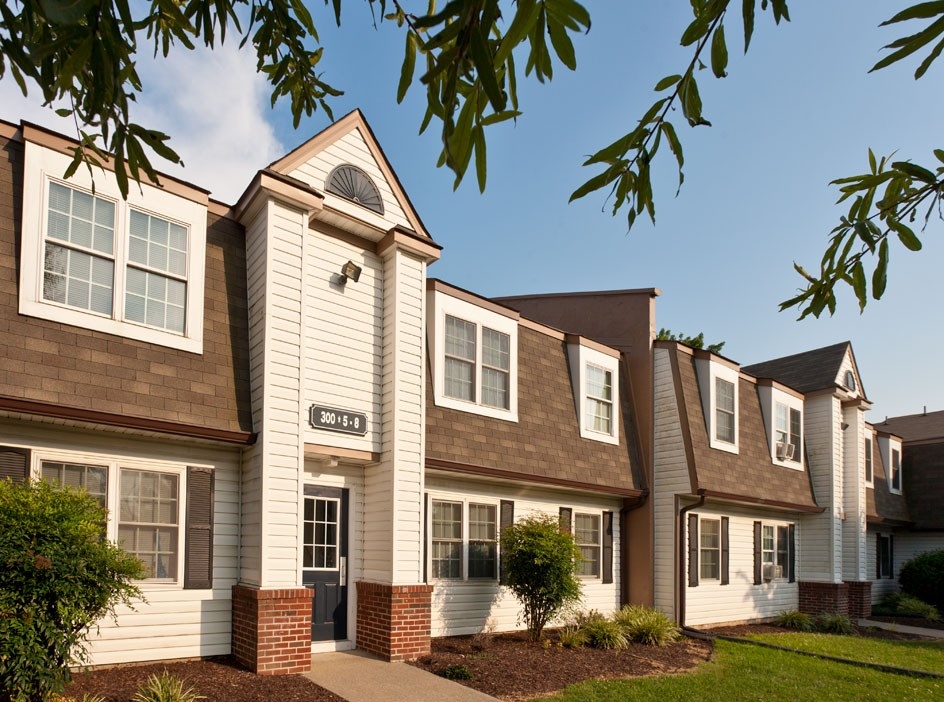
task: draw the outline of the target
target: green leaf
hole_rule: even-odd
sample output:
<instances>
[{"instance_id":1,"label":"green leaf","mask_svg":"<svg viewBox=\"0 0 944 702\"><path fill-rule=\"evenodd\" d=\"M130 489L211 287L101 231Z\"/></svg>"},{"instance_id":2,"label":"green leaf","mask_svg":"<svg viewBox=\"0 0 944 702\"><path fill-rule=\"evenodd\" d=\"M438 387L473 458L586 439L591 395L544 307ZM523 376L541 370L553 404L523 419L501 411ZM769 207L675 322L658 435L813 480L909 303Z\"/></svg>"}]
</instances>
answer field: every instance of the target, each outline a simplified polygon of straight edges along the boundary
<instances>
[{"instance_id":1,"label":"green leaf","mask_svg":"<svg viewBox=\"0 0 944 702\"><path fill-rule=\"evenodd\" d=\"M588 194L608 185L617 177L618 171L612 167L591 178L575 190L571 195L568 202L572 202L583 197Z\"/></svg>"},{"instance_id":2,"label":"green leaf","mask_svg":"<svg viewBox=\"0 0 944 702\"><path fill-rule=\"evenodd\" d=\"M95 7L99 4L98 0L38 0L44 14L51 24L60 25L69 25L78 23Z\"/></svg>"},{"instance_id":3,"label":"green leaf","mask_svg":"<svg viewBox=\"0 0 944 702\"><path fill-rule=\"evenodd\" d=\"M888 244L887 239L883 239L879 247L879 253L878 262L872 276L872 292L873 298L877 300L881 298L884 293L887 282L888 250Z\"/></svg>"},{"instance_id":4,"label":"green leaf","mask_svg":"<svg viewBox=\"0 0 944 702\"><path fill-rule=\"evenodd\" d=\"M722 78L726 76L726 69L728 62L728 53L724 36L724 25L719 23L712 36L711 51L711 65L712 71L717 78Z\"/></svg>"},{"instance_id":5,"label":"green leaf","mask_svg":"<svg viewBox=\"0 0 944 702\"><path fill-rule=\"evenodd\" d=\"M496 74L485 38L480 30L477 28L471 32L470 41L470 51L477 73L478 78L494 111L501 111L505 109L506 99L499 86Z\"/></svg>"},{"instance_id":6,"label":"green leaf","mask_svg":"<svg viewBox=\"0 0 944 702\"><path fill-rule=\"evenodd\" d=\"M676 74L665 77L656 84L654 91L659 92L665 90L679 82L683 76Z\"/></svg>"},{"instance_id":7,"label":"green leaf","mask_svg":"<svg viewBox=\"0 0 944 702\"><path fill-rule=\"evenodd\" d=\"M918 165L908 162L900 161L891 163L893 168L907 175L929 184L935 184L936 178L932 172Z\"/></svg>"},{"instance_id":8,"label":"green leaf","mask_svg":"<svg viewBox=\"0 0 944 702\"><path fill-rule=\"evenodd\" d=\"M944 163L944 149L934 149L933 152L938 159L939 160L943 163Z\"/></svg>"},{"instance_id":9,"label":"green leaf","mask_svg":"<svg viewBox=\"0 0 944 702\"><path fill-rule=\"evenodd\" d=\"M406 37L405 53L400 75L397 92L397 102L401 104L409 88L412 83L414 74L417 49L416 39L412 31L408 31Z\"/></svg>"},{"instance_id":10,"label":"green leaf","mask_svg":"<svg viewBox=\"0 0 944 702\"><path fill-rule=\"evenodd\" d=\"M475 154L476 175L480 192L485 192L487 163L486 154L486 144L483 129L480 126L473 131L473 146Z\"/></svg>"},{"instance_id":11,"label":"green leaf","mask_svg":"<svg viewBox=\"0 0 944 702\"><path fill-rule=\"evenodd\" d=\"M747 53L752 36L754 27L755 7L755 0L742 0L742 10L744 30L744 52Z\"/></svg>"},{"instance_id":12,"label":"green leaf","mask_svg":"<svg viewBox=\"0 0 944 702\"><path fill-rule=\"evenodd\" d=\"M920 251L923 245L913 231L906 225L894 218L890 217L886 220L890 228L895 231L902 244L911 251Z\"/></svg>"},{"instance_id":13,"label":"green leaf","mask_svg":"<svg viewBox=\"0 0 944 702\"><path fill-rule=\"evenodd\" d=\"M852 286L858 301L860 312L864 309L867 303L866 279L863 264L860 259L853 267L852 272Z\"/></svg>"},{"instance_id":14,"label":"green leaf","mask_svg":"<svg viewBox=\"0 0 944 702\"><path fill-rule=\"evenodd\" d=\"M558 57L565 66L571 70L576 70L576 60L575 51L571 40L562 24L549 21L547 26L552 45Z\"/></svg>"},{"instance_id":15,"label":"green leaf","mask_svg":"<svg viewBox=\"0 0 944 702\"><path fill-rule=\"evenodd\" d=\"M488 126L512 119L515 119L522 114L520 111L514 110L505 110L507 111L498 112L488 115L481 120L481 126Z\"/></svg>"},{"instance_id":16,"label":"green leaf","mask_svg":"<svg viewBox=\"0 0 944 702\"><path fill-rule=\"evenodd\" d=\"M901 11L888 20L883 22L878 26L884 26L912 19L926 19L940 14L944 14L944 1L936 0L936 1L921 3L911 6Z\"/></svg>"},{"instance_id":17,"label":"green leaf","mask_svg":"<svg viewBox=\"0 0 944 702\"><path fill-rule=\"evenodd\" d=\"M910 55L932 41L944 31L944 17L941 17L923 30L913 35L899 39L884 47L898 49L875 64L869 71L872 72L888 66Z\"/></svg>"},{"instance_id":18,"label":"green leaf","mask_svg":"<svg viewBox=\"0 0 944 702\"><path fill-rule=\"evenodd\" d=\"M706 17L702 15L698 15L688 26L682 35L680 42L681 46L688 46L696 42L706 35L710 25Z\"/></svg>"},{"instance_id":19,"label":"green leaf","mask_svg":"<svg viewBox=\"0 0 944 702\"><path fill-rule=\"evenodd\" d=\"M938 58L944 49L944 39L942 39L932 50L916 70L914 76L916 80L921 78L926 72L934 61Z\"/></svg>"}]
</instances>

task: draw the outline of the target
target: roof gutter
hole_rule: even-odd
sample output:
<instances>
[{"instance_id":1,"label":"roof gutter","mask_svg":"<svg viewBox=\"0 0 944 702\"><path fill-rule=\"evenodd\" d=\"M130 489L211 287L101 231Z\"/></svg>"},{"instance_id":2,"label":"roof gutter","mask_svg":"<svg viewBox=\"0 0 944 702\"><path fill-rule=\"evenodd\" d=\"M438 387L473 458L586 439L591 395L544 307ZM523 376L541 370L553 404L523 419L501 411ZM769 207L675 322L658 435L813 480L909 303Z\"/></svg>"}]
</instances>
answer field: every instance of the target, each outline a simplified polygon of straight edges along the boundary
<instances>
[{"instance_id":1,"label":"roof gutter","mask_svg":"<svg viewBox=\"0 0 944 702\"><path fill-rule=\"evenodd\" d=\"M683 631L687 629L685 624L686 612L686 587L685 570L682 566L685 562L685 521L684 517L688 512L705 504L707 493L706 489L698 489L699 500L695 503L682 508L678 511L677 520L678 537L677 541L679 570L678 575L678 605L677 622Z\"/></svg>"}]
</instances>

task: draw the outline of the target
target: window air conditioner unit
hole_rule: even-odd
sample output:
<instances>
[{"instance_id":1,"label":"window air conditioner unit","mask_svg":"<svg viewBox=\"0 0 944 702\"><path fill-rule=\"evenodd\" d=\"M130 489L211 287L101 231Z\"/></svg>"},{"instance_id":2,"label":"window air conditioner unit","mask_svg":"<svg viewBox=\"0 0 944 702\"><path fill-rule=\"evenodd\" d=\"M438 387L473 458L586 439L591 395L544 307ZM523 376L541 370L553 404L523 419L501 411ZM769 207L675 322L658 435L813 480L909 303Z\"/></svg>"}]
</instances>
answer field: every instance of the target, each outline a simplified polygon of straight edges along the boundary
<instances>
[{"instance_id":1,"label":"window air conditioner unit","mask_svg":"<svg viewBox=\"0 0 944 702\"><path fill-rule=\"evenodd\" d=\"M763 581L769 581L783 577L783 567L768 563L763 565Z\"/></svg>"},{"instance_id":2,"label":"window air conditioner unit","mask_svg":"<svg viewBox=\"0 0 944 702\"><path fill-rule=\"evenodd\" d=\"M787 460L794 460L795 447L793 444L782 441L778 441L776 444L776 455L777 459L782 461Z\"/></svg>"}]
</instances>

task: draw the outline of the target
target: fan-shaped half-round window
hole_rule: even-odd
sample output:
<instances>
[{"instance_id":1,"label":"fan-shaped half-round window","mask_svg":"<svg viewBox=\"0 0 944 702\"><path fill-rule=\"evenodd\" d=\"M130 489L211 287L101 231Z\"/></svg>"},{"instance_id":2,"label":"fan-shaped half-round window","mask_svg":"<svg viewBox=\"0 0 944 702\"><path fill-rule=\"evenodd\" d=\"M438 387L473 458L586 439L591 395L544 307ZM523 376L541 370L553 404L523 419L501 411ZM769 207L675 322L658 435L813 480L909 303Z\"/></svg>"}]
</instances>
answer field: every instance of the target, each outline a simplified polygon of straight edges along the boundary
<instances>
[{"instance_id":1,"label":"fan-shaped half-round window","mask_svg":"<svg viewBox=\"0 0 944 702\"><path fill-rule=\"evenodd\" d=\"M379 190L367 174L355 166L348 164L342 164L334 169L329 175L326 184L327 191L357 203L380 214L384 212L383 204Z\"/></svg>"},{"instance_id":2,"label":"fan-shaped half-round window","mask_svg":"<svg viewBox=\"0 0 944 702\"><path fill-rule=\"evenodd\" d=\"M856 380L855 375L852 370L847 370L845 374L844 380L844 384L849 390L854 391L856 390Z\"/></svg>"}]
</instances>

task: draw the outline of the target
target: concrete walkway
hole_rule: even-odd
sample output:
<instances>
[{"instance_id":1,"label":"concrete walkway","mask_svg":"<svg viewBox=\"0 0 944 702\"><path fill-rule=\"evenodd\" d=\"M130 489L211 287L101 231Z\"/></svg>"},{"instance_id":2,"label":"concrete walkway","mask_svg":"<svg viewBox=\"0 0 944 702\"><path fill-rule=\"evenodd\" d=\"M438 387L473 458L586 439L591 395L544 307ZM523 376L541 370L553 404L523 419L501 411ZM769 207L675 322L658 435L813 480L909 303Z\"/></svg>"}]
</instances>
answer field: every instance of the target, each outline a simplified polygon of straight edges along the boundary
<instances>
[{"instance_id":1,"label":"concrete walkway","mask_svg":"<svg viewBox=\"0 0 944 702\"><path fill-rule=\"evenodd\" d=\"M402 662L388 663L362 651L323 653L313 655L312 671L305 676L320 686L333 692L349 702L469 702L495 702L495 698Z\"/></svg>"},{"instance_id":2,"label":"concrete walkway","mask_svg":"<svg viewBox=\"0 0 944 702\"><path fill-rule=\"evenodd\" d=\"M906 634L922 636L930 638L944 639L944 630L903 625L887 622L877 621L866 619L860 619L857 624L861 627L873 627Z\"/></svg>"}]
</instances>

